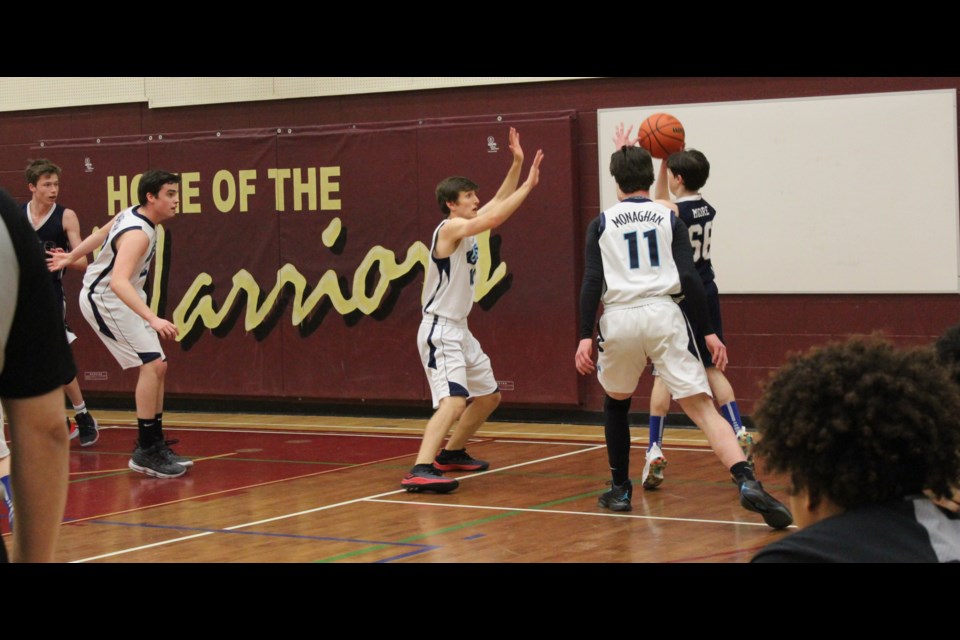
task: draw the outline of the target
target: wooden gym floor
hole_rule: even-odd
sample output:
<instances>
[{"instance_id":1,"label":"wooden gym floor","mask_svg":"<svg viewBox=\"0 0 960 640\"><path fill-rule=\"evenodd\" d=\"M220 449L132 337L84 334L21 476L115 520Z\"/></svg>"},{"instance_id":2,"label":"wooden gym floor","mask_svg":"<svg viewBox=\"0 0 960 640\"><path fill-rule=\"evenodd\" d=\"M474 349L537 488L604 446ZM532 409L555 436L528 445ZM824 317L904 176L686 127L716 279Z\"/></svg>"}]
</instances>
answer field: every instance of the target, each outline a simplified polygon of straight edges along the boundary
<instances>
[{"instance_id":1,"label":"wooden gym floor","mask_svg":"<svg viewBox=\"0 0 960 640\"><path fill-rule=\"evenodd\" d=\"M81 448L75 439L71 444L70 490L56 558L63 562L135 563L178 562L219 563L564 563L649 562L678 563L746 562L760 548L786 534L769 529L759 516L740 508L733 484L698 429L667 429L664 450L668 463L662 488L648 493L639 488L647 427L633 428L632 476L636 484L632 512L617 514L597 507L597 496L606 491L609 477L601 426L489 422L468 446L472 455L492 462L489 472L452 474L462 480L460 489L449 495L411 494L399 488L399 481L414 461L425 421L303 416L165 413L165 436L181 440L173 449L196 462L181 478L161 480L134 473L126 467L136 434L132 412L98 411L102 437L93 447ZM760 476L768 490L786 503L787 498L782 478Z\"/></svg>"}]
</instances>

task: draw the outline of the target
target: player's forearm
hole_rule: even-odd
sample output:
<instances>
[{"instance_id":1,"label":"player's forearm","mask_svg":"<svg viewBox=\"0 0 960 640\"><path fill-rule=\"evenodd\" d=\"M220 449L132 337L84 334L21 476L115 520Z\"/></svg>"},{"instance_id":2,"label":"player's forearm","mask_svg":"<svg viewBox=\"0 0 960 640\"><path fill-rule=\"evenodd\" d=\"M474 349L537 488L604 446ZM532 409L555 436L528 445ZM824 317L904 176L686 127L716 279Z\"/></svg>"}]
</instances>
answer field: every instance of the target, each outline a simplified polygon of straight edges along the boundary
<instances>
[{"instance_id":1,"label":"player's forearm","mask_svg":"<svg viewBox=\"0 0 960 640\"><path fill-rule=\"evenodd\" d=\"M517 211L532 190L532 186L527 182L525 182L504 200L493 205L489 211L484 216L490 224L487 228L491 229L499 227L509 219L513 213Z\"/></svg>"},{"instance_id":2,"label":"player's forearm","mask_svg":"<svg viewBox=\"0 0 960 640\"><path fill-rule=\"evenodd\" d=\"M667 181L667 165L666 160L661 160L659 172L655 185L655 190L654 199L659 200L669 200L670 196Z\"/></svg>"},{"instance_id":3,"label":"player's forearm","mask_svg":"<svg viewBox=\"0 0 960 640\"><path fill-rule=\"evenodd\" d=\"M519 183L522 167L522 159L515 158L501 186L498 190L493 199L496 200L503 200L515 192Z\"/></svg>"},{"instance_id":4,"label":"player's forearm","mask_svg":"<svg viewBox=\"0 0 960 640\"><path fill-rule=\"evenodd\" d=\"M113 219L111 221L90 235L70 251L68 255L70 268L79 268L74 266L83 258L83 269L85 269L87 264L86 259L87 255L102 245L106 238L113 223Z\"/></svg>"},{"instance_id":5,"label":"player's forearm","mask_svg":"<svg viewBox=\"0 0 960 640\"><path fill-rule=\"evenodd\" d=\"M85 271L88 265L88 261L85 255L84 255L69 264L68 268L82 272Z\"/></svg>"},{"instance_id":6,"label":"player's forearm","mask_svg":"<svg viewBox=\"0 0 960 640\"><path fill-rule=\"evenodd\" d=\"M594 220L588 228L585 244L585 267L580 296L580 324L579 335L581 339L591 338L593 334L596 316L602 295L603 280L604 276L601 251L599 245L599 220Z\"/></svg>"},{"instance_id":7,"label":"player's forearm","mask_svg":"<svg viewBox=\"0 0 960 640\"><path fill-rule=\"evenodd\" d=\"M111 281L110 288L119 299L129 308L149 323L158 317L141 298L131 283L126 278L117 278Z\"/></svg>"},{"instance_id":8,"label":"player's forearm","mask_svg":"<svg viewBox=\"0 0 960 640\"><path fill-rule=\"evenodd\" d=\"M16 519L13 560L17 562L52 562L66 502L69 466L69 443L64 424L62 389L58 387L45 395L27 399L7 400L13 445L16 454L12 458L12 479L15 487L14 496Z\"/></svg>"}]
</instances>

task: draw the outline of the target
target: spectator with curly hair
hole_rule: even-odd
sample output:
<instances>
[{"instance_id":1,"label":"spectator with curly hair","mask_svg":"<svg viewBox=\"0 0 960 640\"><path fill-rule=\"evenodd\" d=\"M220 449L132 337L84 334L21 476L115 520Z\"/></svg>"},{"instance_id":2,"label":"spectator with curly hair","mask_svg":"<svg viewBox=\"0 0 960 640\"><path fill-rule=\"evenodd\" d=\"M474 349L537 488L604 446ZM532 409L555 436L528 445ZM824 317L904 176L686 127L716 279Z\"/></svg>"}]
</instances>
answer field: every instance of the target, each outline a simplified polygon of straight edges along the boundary
<instances>
[{"instance_id":1,"label":"spectator with curly hair","mask_svg":"<svg viewBox=\"0 0 960 640\"><path fill-rule=\"evenodd\" d=\"M946 330L934 345L938 361L947 371L953 381L960 391L960 325L955 325ZM960 477L952 486L952 493L948 496L937 497L928 491L928 496L938 505L955 513L960 513Z\"/></svg>"},{"instance_id":2,"label":"spectator with curly hair","mask_svg":"<svg viewBox=\"0 0 960 640\"><path fill-rule=\"evenodd\" d=\"M801 530L767 546L754 557L753 562L937 562L960 561L960 518L933 503L923 492L940 499L951 494L951 485L960 475L960 395L931 350L900 350L879 339L856 338L840 344L832 344L792 358L770 380L754 419L762 439L756 449L768 470L789 475L792 512Z\"/></svg>"}]
</instances>

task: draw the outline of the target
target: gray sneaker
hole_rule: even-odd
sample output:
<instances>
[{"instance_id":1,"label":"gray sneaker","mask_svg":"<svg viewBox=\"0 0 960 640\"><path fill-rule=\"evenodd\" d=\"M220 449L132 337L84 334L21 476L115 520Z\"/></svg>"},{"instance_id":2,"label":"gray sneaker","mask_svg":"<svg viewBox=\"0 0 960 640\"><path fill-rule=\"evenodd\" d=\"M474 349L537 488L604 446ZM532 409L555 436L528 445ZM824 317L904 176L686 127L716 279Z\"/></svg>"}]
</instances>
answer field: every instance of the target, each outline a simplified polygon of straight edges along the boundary
<instances>
[{"instance_id":1,"label":"gray sneaker","mask_svg":"<svg viewBox=\"0 0 960 640\"><path fill-rule=\"evenodd\" d=\"M93 445L99 439L98 424L96 420L87 410L83 412L75 415L75 420L78 427L79 435L79 442L82 447L87 447Z\"/></svg>"},{"instance_id":2,"label":"gray sneaker","mask_svg":"<svg viewBox=\"0 0 960 640\"><path fill-rule=\"evenodd\" d=\"M180 441L177 439L163 440L168 459L185 467L190 467L194 464L193 460L187 457L178 455L170 448L170 445L176 444Z\"/></svg>"},{"instance_id":3,"label":"gray sneaker","mask_svg":"<svg viewBox=\"0 0 960 640\"><path fill-rule=\"evenodd\" d=\"M170 460L167 453L168 449L162 439L145 449L138 444L128 464L130 469L151 476L161 478L174 478L183 475L186 471L186 467Z\"/></svg>"}]
</instances>

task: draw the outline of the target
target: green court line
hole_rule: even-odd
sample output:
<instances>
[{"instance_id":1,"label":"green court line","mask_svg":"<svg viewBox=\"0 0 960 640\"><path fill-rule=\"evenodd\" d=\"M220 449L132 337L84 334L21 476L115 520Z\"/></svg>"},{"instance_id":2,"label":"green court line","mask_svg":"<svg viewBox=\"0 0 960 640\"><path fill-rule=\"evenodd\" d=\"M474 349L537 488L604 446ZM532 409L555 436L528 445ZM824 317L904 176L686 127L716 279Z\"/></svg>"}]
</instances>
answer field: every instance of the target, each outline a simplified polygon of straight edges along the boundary
<instances>
[{"instance_id":1,"label":"green court line","mask_svg":"<svg viewBox=\"0 0 960 640\"><path fill-rule=\"evenodd\" d=\"M402 539L396 542L403 543L414 542L430 536L440 535L491 522L501 519L527 513L526 511L510 511L462 523L434 531L419 534ZM313 561L317 563L331 563L343 559L363 555L388 548L388 545L377 545ZM597 495L606 490L599 490L555 500L528 507L530 509L543 509L553 506Z\"/></svg>"}]
</instances>

